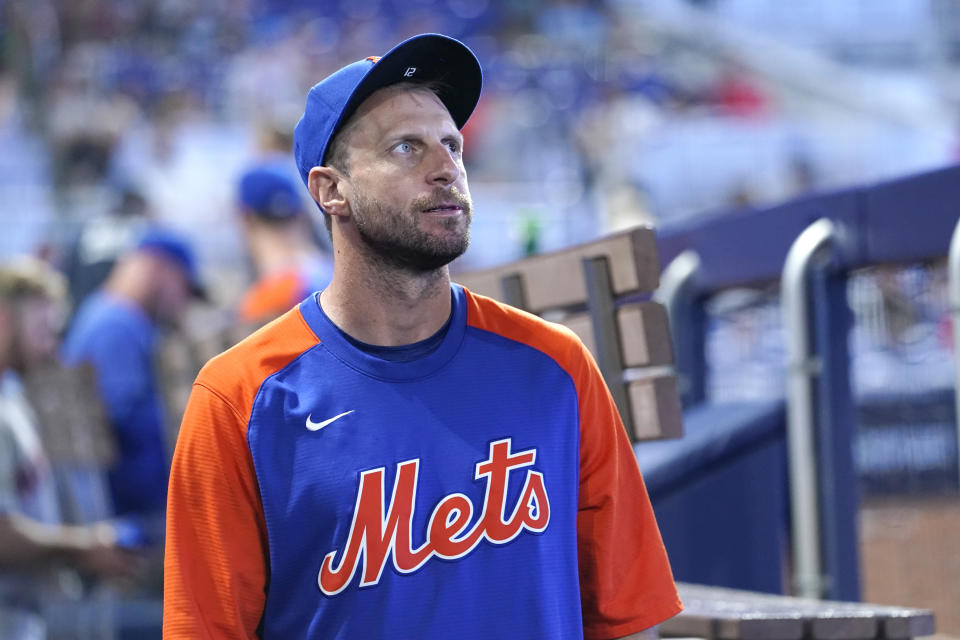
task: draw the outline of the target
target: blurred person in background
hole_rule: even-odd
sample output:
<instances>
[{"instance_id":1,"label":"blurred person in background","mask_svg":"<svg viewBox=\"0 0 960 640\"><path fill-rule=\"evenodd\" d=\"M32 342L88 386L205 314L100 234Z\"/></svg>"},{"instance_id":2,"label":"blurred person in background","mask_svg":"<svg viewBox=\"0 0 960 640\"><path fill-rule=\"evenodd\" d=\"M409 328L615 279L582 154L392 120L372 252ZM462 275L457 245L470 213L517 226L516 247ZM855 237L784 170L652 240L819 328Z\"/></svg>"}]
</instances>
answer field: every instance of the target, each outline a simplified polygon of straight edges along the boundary
<instances>
[{"instance_id":1,"label":"blurred person in background","mask_svg":"<svg viewBox=\"0 0 960 640\"><path fill-rule=\"evenodd\" d=\"M120 255L140 236L150 223L151 215L149 206L142 193L132 187L124 187L113 193L114 203L105 213L86 220L68 249L65 267L71 300L74 305L79 305L105 281Z\"/></svg>"},{"instance_id":2,"label":"blurred person in background","mask_svg":"<svg viewBox=\"0 0 960 640\"><path fill-rule=\"evenodd\" d=\"M272 319L288 311L312 292L321 290L329 284L333 273L332 258L321 250L315 241L312 222L304 207L298 187L278 163L255 165L242 175L239 182L238 198L245 238L257 279L245 293L239 307L238 314L241 321L248 324L259 324Z\"/></svg>"},{"instance_id":3,"label":"blurred person in background","mask_svg":"<svg viewBox=\"0 0 960 640\"><path fill-rule=\"evenodd\" d=\"M91 363L96 373L99 393L116 440L118 460L107 473L116 515L140 517L146 536L162 536L162 517L165 509L168 466L164 430L164 404L155 361L159 330L166 325L176 325L186 311L192 296L205 298L193 252L186 240L172 231L155 227L146 231L136 245L120 257L101 288L89 296L76 312L60 354L66 364Z\"/></svg>"},{"instance_id":4,"label":"blurred person in background","mask_svg":"<svg viewBox=\"0 0 960 640\"><path fill-rule=\"evenodd\" d=\"M117 530L109 523L76 526L63 524L53 474L38 431L35 415L24 394L20 377L55 355L66 287L63 278L42 262L26 259L0 266L0 430L0 638L44 638L44 624L37 613L45 595L56 593L57 575L53 568L69 566L96 577L126 577L132 575L137 565L136 555L117 545Z\"/></svg>"}]
</instances>

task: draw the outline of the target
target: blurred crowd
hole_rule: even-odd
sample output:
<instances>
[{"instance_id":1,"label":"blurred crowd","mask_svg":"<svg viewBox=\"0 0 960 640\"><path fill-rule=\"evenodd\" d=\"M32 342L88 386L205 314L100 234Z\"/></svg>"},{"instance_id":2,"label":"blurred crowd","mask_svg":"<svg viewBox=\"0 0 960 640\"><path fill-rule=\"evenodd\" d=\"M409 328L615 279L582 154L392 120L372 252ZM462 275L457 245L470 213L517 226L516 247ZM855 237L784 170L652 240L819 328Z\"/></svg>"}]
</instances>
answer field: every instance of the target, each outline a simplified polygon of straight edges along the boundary
<instances>
[{"instance_id":1,"label":"blurred crowd","mask_svg":"<svg viewBox=\"0 0 960 640\"><path fill-rule=\"evenodd\" d=\"M876 177L878 168L899 173L942 156L939 141L918 133L884 128L854 113L803 112L791 87L779 86L743 63L763 54L742 41L743 51L676 34L652 8L682 4L706 13L725 2L628 2L621 0L399 0L310 2L263 0L218 0L198 4L174 0L131 2L108 0L0 2L0 139L9 155L0 161L0 198L18 202L2 213L4 222L19 222L17 231L0 241L0 252L70 244L79 228L104 215L136 213L166 221L197 237L203 268L218 277L217 302L236 303L249 270L233 205L236 176L253 161L287 147L309 86L344 63L385 52L391 44L418 32L439 31L464 40L477 52L485 71L485 94L467 129L466 159L481 215L476 222L474 250L464 258L465 267L484 266L539 250L556 248L641 222L666 223L695 213L773 203L808 191ZM896 143L897 154L883 152Z\"/></svg>"},{"instance_id":2,"label":"blurred crowd","mask_svg":"<svg viewBox=\"0 0 960 640\"><path fill-rule=\"evenodd\" d=\"M70 234L102 215L136 213L159 218L198 236L204 267L223 274L240 269L240 233L230 214L233 182L241 169L284 139L302 110L304 92L317 80L346 62L381 53L391 43L418 32L439 31L465 40L477 53L485 68L485 95L467 130L467 163L474 184L503 185L489 200L490 216L513 227L512 255L542 247L544 242L523 240L524 230L538 229L548 247L670 214L645 182L639 148L624 141L642 137L669 116L697 109L739 118L760 118L772 105L749 76L723 60L696 76L675 73L634 13L609 1L533 0L511 3L482 0L433 0L325 3L224 0L199 4L168 0L135 3L105 0L64 3L45 0L31 3L3 2L0 130L6 147L18 156L17 189L35 186L31 211L16 209L20 217L42 215L47 225L33 221L34 236L19 241L69 245ZM743 204L751 198L748 184L729 184L728 201ZM231 303L240 290L239 279L224 275L229 292L214 294ZM0 194L14 196L13 179L0 179ZM479 262L496 250L477 250ZM570 220L567 230L557 220Z\"/></svg>"}]
</instances>

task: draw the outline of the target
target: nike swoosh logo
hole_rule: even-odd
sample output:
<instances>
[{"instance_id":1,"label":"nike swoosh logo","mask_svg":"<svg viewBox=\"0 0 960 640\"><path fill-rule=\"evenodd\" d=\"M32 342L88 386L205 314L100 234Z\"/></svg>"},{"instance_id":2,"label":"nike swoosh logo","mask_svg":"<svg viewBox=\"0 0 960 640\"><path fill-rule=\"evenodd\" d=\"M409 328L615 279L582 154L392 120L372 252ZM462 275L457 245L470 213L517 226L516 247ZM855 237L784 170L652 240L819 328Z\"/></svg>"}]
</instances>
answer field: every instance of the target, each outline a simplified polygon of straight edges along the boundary
<instances>
[{"instance_id":1,"label":"nike swoosh logo","mask_svg":"<svg viewBox=\"0 0 960 640\"><path fill-rule=\"evenodd\" d=\"M354 412L354 410L350 410L328 419L321 422L316 422L312 421L312 414L307 417L306 424L306 428L311 431L316 431L325 427L339 419Z\"/></svg>"}]
</instances>

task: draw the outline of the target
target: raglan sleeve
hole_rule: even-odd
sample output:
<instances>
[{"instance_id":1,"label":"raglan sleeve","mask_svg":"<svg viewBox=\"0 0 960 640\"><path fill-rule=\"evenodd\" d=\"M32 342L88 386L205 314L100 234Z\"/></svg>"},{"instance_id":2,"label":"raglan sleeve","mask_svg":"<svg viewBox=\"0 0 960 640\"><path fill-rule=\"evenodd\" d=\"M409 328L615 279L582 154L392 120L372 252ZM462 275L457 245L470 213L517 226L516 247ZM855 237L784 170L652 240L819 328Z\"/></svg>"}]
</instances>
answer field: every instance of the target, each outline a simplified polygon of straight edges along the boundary
<instances>
[{"instance_id":1,"label":"raglan sleeve","mask_svg":"<svg viewBox=\"0 0 960 640\"><path fill-rule=\"evenodd\" d=\"M165 560L163 637L168 640L188 639L256 639L265 606L268 550L265 520L251 454L246 439L246 419L223 396L197 381L193 388L186 408L173 459L168 496Z\"/></svg>"},{"instance_id":2,"label":"raglan sleeve","mask_svg":"<svg viewBox=\"0 0 960 640\"><path fill-rule=\"evenodd\" d=\"M581 597L585 638L589 640L603 640L622 637L652 627L677 614L682 608L660 533L638 465L615 404L590 353L580 345L580 367L576 375L580 416L580 474L577 528Z\"/></svg>"}]
</instances>

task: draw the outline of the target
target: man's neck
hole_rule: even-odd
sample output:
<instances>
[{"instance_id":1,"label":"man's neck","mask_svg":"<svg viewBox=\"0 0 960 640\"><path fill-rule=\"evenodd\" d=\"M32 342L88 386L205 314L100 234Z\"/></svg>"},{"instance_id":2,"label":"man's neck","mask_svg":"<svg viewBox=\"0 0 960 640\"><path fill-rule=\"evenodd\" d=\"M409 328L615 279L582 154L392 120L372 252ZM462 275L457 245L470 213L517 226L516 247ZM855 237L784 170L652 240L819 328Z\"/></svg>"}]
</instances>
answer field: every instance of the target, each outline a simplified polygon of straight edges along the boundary
<instances>
[{"instance_id":1,"label":"man's neck","mask_svg":"<svg viewBox=\"0 0 960 640\"><path fill-rule=\"evenodd\" d=\"M130 307L135 307L143 310L147 313L147 305L143 295L141 295L140 290L132 286L127 280L109 278L103 285L102 290L112 298L121 302Z\"/></svg>"},{"instance_id":2,"label":"man's neck","mask_svg":"<svg viewBox=\"0 0 960 640\"><path fill-rule=\"evenodd\" d=\"M150 256L134 254L123 258L114 268L103 285L102 289L113 298L142 310L149 316L153 317L151 294L151 272L157 268L157 264Z\"/></svg>"},{"instance_id":3,"label":"man's neck","mask_svg":"<svg viewBox=\"0 0 960 640\"><path fill-rule=\"evenodd\" d=\"M318 253L310 241L305 239L306 235L310 231L302 225L297 225L275 228L261 223L260 227L255 229L248 237L248 244L258 275L262 276L271 272L304 262L305 260Z\"/></svg>"},{"instance_id":4,"label":"man's neck","mask_svg":"<svg viewBox=\"0 0 960 640\"><path fill-rule=\"evenodd\" d=\"M338 254L333 281L321 296L321 306L328 317L342 330L359 341L382 346L399 346L424 340L440 330L449 317L451 309L450 281L447 267L423 274L412 274L406 271L375 266L359 261L349 265Z\"/></svg>"}]
</instances>

